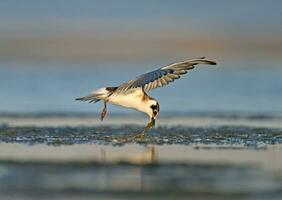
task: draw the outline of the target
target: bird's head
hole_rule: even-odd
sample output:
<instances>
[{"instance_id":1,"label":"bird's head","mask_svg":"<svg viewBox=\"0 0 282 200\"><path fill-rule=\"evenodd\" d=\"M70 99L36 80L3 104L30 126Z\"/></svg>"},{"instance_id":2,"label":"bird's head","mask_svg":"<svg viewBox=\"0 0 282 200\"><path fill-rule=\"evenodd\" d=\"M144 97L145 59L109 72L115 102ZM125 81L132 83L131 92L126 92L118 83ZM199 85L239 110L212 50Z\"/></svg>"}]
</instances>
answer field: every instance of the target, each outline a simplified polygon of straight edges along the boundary
<instances>
[{"instance_id":1,"label":"bird's head","mask_svg":"<svg viewBox=\"0 0 282 200\"><path fill-rule=\"evenodd\" d=\"M146 112L150 117L153 120L155 120L160 110L160 107L158 101L157 101L154 99L150 99L147 104L147 107Z\"/></svg>"},{"instance_id":2,"label":"bird's head","mask_svg":"<svg viewBox=\"0 0 282 200\"><path fill-rule=\"evenodd\" d=\"M143 113L144 112L149 116L151 120L150 123L150 127L154 127L155 125L155 121L160 109L159 104L155 99L151 98L147 101L144 111L143 109Z\"/></svg>"},{"instance_id":3,"label":"bird's head","mask_svg":"<svg viewBox=\"0 0 282 200\"><path fill-rule=\"evenodd\" d=\"M159 104L155 99L154 105L153 103L150 107L152 111L152 116L151 117L155 119L156 119L157 116L160 110Z\"/></svg>"}]
</instances>

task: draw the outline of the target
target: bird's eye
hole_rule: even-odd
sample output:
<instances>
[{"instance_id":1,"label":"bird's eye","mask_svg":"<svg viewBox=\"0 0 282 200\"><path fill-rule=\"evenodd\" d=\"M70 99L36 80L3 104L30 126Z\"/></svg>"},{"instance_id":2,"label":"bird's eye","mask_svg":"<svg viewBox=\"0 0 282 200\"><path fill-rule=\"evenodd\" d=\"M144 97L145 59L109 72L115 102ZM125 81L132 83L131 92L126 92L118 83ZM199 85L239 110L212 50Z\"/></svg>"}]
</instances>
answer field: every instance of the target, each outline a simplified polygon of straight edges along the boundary
<instances>
[{"instance_id":1,"label":"bird's eye","mask_svg":"<svg viewBox=\"0 0 282 200\"><path fill-rule=\"evenodd\" d=\"M152 110L156 110L157 108L157 106L156 105L152 105L150 106Z\"/></svg>"}]
</instances>

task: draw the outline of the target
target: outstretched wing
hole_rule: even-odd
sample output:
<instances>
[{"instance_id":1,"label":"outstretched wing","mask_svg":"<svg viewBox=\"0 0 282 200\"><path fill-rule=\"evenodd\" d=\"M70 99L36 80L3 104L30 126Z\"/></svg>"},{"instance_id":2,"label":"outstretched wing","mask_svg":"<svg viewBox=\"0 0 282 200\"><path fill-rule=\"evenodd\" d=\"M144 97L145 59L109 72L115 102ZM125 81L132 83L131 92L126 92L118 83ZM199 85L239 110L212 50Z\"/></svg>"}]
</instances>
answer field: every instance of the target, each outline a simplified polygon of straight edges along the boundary
<instances>
[{"instance_id":1,"label":"outstretched wing","mask_svg":"<svg viewBox=\"0 0 282 200\"><path fill-rule=\"evenodd\" d=\"M147 92L148 91L154 89L158 87L162 87L172 82L176 79L180 78L181 75L186 74L188 70L193 69L197 64L201 64L216 65L216 62L205 59L205 57L200 58L188 60L182 62L174 63L170 65L166 66L145 74L141 75L136 78L125 83L119 86L116 92L125 92L132 89L137 88L143 88L143 90Z\"/></svg>"}]
</instances>

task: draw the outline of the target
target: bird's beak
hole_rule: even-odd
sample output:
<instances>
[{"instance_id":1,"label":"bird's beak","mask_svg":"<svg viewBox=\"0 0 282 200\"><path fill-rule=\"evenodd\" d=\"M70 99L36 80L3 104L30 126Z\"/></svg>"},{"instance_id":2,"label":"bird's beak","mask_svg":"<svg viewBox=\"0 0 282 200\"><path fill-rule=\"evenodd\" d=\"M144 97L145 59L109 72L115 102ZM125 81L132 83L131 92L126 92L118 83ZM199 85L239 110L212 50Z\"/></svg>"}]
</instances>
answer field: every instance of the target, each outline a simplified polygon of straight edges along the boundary
<instances>
[{"instance_id":1,"label":"bird's beak","mask_svg":"<svg viewBox=\"0 0 282 200\"><path fill-rule=\"evenodd\" d=\"M152 115L152 119L153 117L155 121L158 114L155 110Z\"/></svg>"}]
</instances>

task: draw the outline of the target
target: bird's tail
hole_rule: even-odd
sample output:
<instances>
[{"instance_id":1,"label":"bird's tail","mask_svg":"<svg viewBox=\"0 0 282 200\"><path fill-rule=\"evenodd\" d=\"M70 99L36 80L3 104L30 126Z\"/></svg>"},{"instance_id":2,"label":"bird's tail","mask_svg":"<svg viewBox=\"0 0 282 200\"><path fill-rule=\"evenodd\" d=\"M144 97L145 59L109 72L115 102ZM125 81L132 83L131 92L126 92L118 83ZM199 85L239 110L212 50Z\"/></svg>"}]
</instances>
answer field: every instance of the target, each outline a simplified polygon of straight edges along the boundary
<instances>
[{"instance_id":1,"label":"bird's tail","mask_svg":"<svg viewBox=\"0 0 282 200\"><path fill-rule=\"evenodd\" d=\"M84 101L89 101L89 103L95 102L93 103L95 103L106 98L110 95L111 95L112 91L107 88L100 88L96 90L92 92L90 92L92 93L88 95L83 97L76 98L75 100Z\"/></svg>"}]
</instances>

